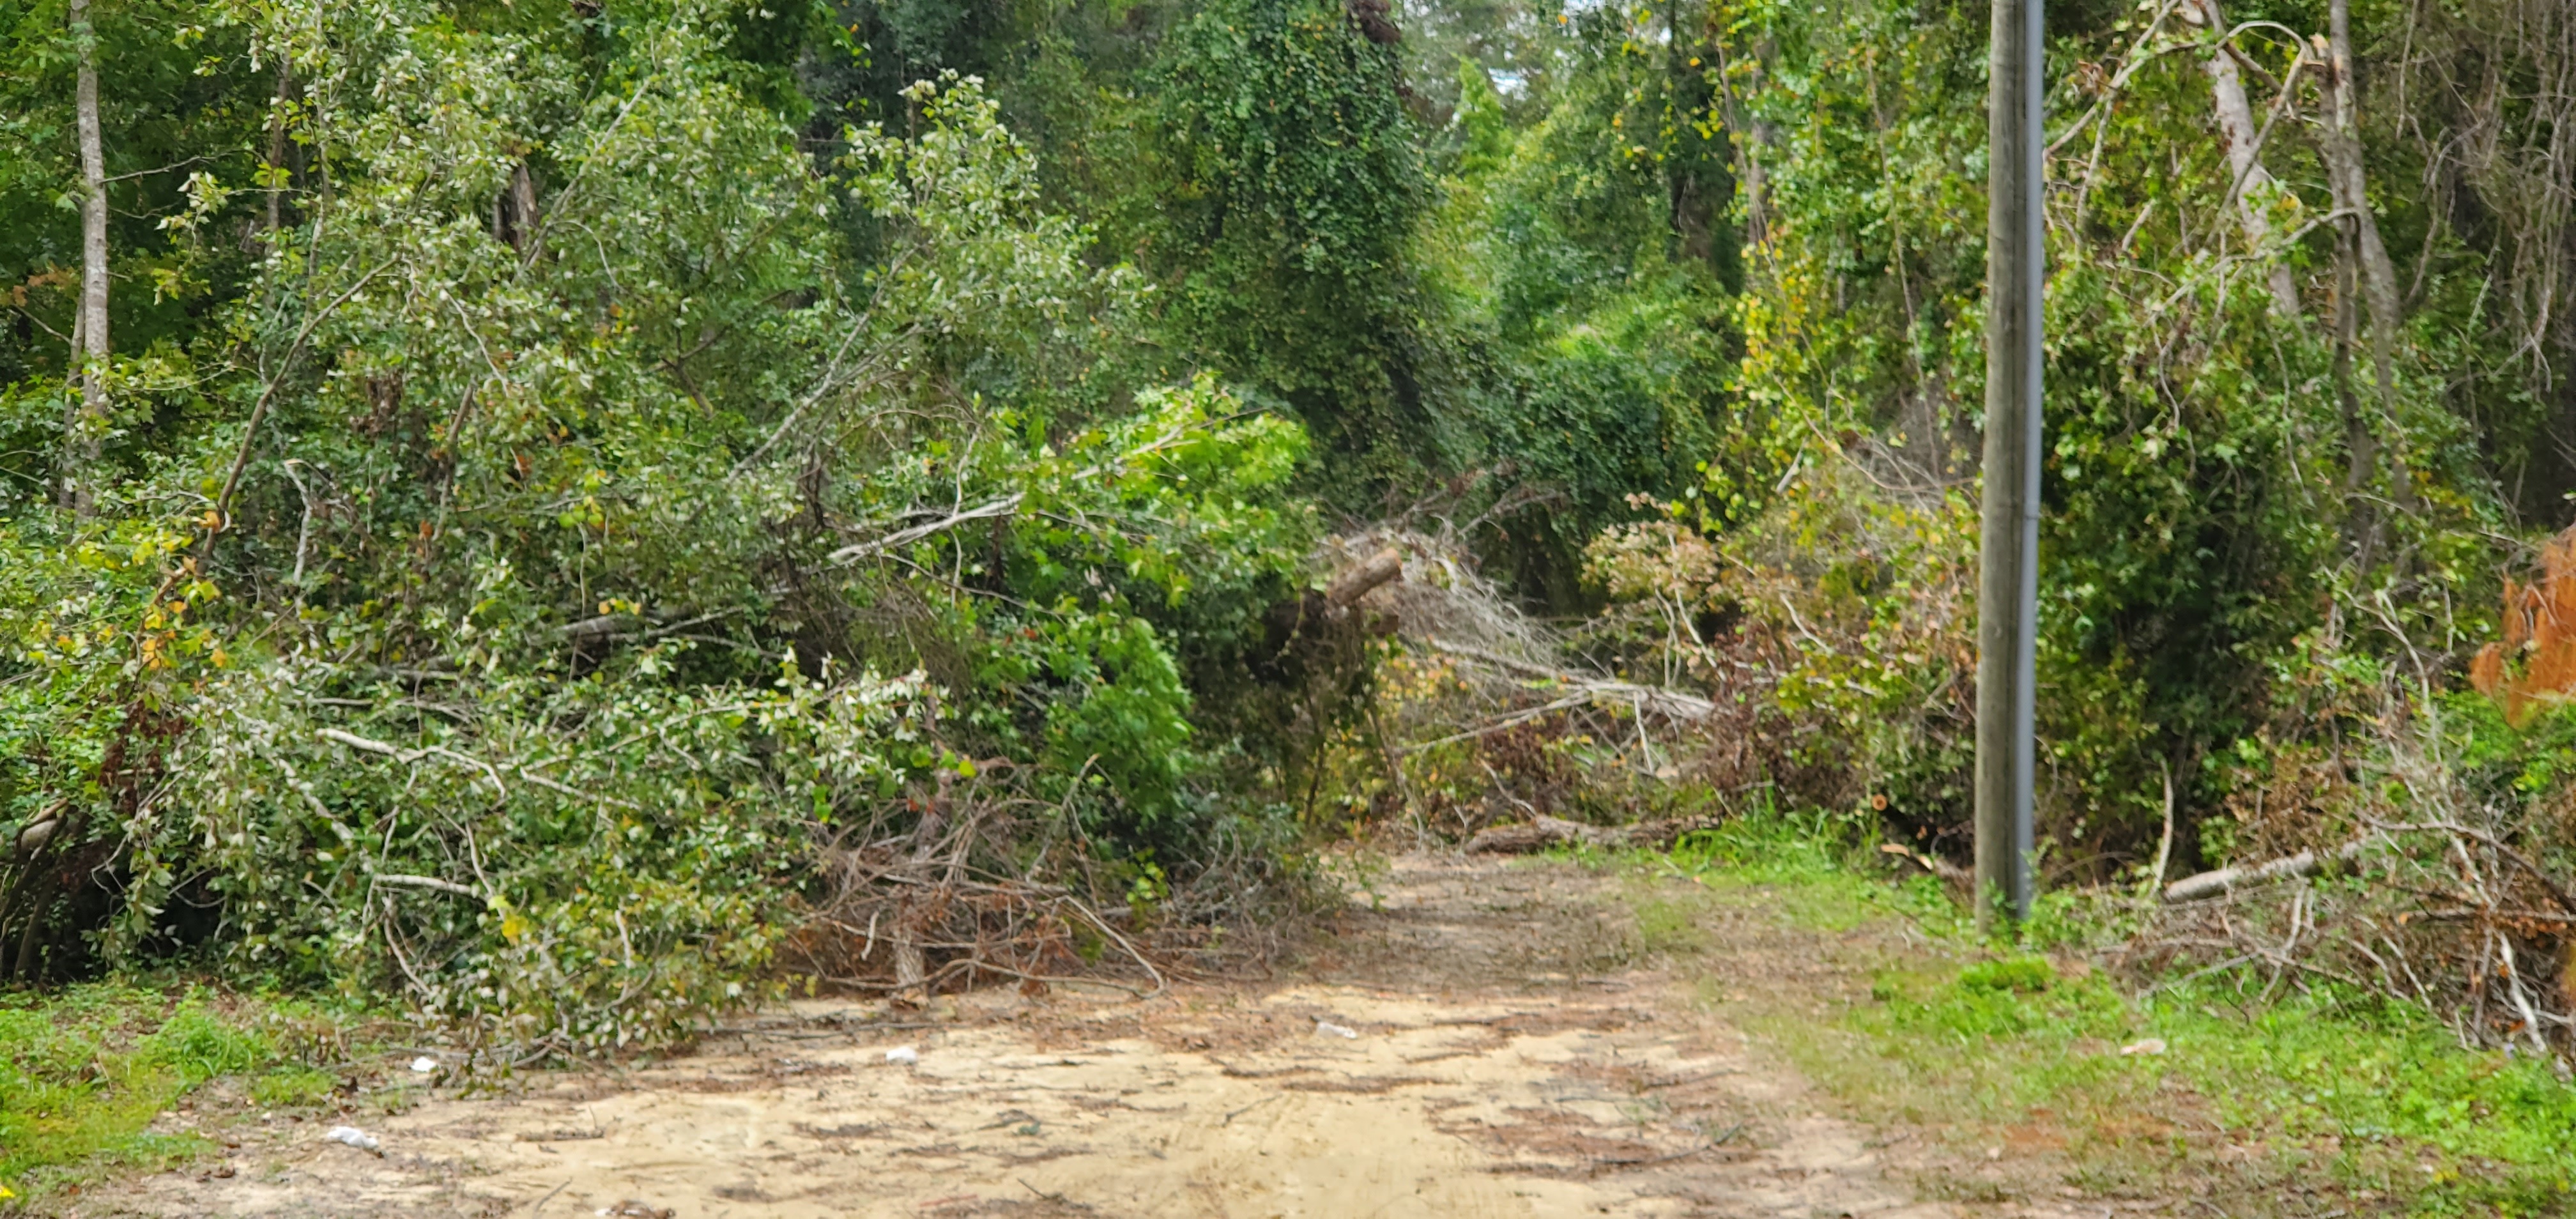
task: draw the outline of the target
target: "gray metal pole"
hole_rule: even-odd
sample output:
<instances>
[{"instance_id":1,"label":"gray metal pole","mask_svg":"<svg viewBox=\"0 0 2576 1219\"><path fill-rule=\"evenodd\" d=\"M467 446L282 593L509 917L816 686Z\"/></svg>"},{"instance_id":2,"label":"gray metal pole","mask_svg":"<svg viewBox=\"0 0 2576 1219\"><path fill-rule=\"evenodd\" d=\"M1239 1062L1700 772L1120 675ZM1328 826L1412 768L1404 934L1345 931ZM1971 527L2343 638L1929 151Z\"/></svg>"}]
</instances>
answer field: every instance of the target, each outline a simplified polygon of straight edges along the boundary
<instances>
[{"instance_id":1,"label":"gray metal pole","mask_svg":"<svg viewBox=\"0 0 2576 1219\"><path fill-rule=\"evenodd\" d=\"M2043 233L2042 192L2042 0L1991 0L1991 31L1987 376L1980 569L1978 706L1975 793L1977 912L1979 927L1993 927L1997 913L2016 920L2027 917L2032 895L2035 640L2037 609L2037 536L2041 442Z\"/></svg>"}]
</instances>

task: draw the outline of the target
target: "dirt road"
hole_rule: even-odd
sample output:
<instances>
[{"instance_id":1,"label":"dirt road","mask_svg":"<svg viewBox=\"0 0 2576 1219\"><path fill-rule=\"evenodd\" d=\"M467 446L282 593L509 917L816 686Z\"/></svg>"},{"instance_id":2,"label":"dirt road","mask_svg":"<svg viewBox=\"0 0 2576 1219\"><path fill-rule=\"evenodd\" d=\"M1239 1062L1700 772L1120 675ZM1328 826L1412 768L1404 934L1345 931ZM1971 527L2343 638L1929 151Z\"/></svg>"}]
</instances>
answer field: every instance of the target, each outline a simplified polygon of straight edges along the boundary
<instances>
[{"instance_id":1,"label":"dirt road","mask_svg":"<svg viewBox=\"0 0 2576 1219\"><path fill-rule=\"evenodd\" d=\"M382 1145L382 1156L323 1140L323 1120L236 1123L228 1161L157 1176L80 1200L80 1215L808 1217L812 1216L1851 1216L1861 1219L2098 1213L1917 1201L1861 1128L1823 1116L1797 1079L1691 1003L1639 948L1635 925L1599 875L1566 865L1410 858L1379 886L1379 909L1355 909L1293 969L1269 986L1182 987L1142 1003L1121 995L969 995L905 1017L871 1004L807 1002L712 1038L698 1055L614 1072L549 1075L506 1097L434 1098L399 1115L358 1120Z\"/></svg>"}]
</instances>

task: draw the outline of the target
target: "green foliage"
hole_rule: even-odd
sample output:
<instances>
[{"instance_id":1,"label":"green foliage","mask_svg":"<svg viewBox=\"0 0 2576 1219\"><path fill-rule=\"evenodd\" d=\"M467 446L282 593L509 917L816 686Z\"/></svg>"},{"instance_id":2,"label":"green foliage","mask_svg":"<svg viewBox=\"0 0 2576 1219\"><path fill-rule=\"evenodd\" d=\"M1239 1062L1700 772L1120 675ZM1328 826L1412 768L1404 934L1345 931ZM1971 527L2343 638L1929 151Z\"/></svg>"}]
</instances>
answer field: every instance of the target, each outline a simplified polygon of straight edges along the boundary
<instances>
[{"instance_id":1,"label":"green foliage","mask_svg":"<svg viewBox=\"0 0 2576 1219\"><path fill-rule=\"evenodd\" d=\"M2500 353L2465 337L2477 324L2430 286L2400 338L2393 395L2382 412L2338 348L2331 294L2334 247L2305 185L2276 197L2275 225L2305 235L2283 249L2242 257L2223 147L2206 137L2212 99L2197 37L2087 13L2053 22L2051 131L2073 141L2052 162L2039 658L2042 839L2085 880L2154 855L2169 782L2187 855L2204 823L2263 776L2230 760L2239 740L2299 747L2371 735L2398 668L2446 646L2488 600L2500 503L2467 421L2434 385L2447 376L2474 385ZM1901 827L1954 837L1966 824L1967 690L1983 347L1985 12L1965 6L1749 7L1728 10L1719 100L1740 99L1743 173L1761 176L1742 204L1763 226L1748 269L1737 407L1713 447L1694 519L1730 540L1731 575L1714 597L1788 654L1779 698L1828 742L1847 743L1859 790L1806 793L1816 799L1887 798ZM2412 180L2394 136L2396 97L2370 94L2372 182ZM2394 256L2429 270L2464 254L2424 231ZM2269 258L2282 259L2303 295L2298 313L2282 313L2265 286ZM2284 183L2320 180L2310 147L2265 153ZM2313 8L2281 19L2319 29Z\"/></svg>"},{"instance_id":2,"label":"green foliage","mask_svg":"<svg viewBox=\"0 0 2576 1219\"><path fill-rule=\"evenodd\" d=\"M1425 269L1483 373L1463 410L1491 440L1475 460L1498 463L1525 485L1554 493L1558 507L1521 525L1556 552L1522 550L1521 575L1560 602L1571 600L1571 556L1604 525L1636 517L1636 497L1677 498L1694 492L1732 406L1725 394L1737 354L1732 315L1738 241L1725 200L1733 187L1690 51L1693 15L1592 9L1567 24L1545 46L1553 89L1516 106L1499 95L1483 66L1459 64L1460 100L1451 122L1459 147L1423 240Z\"/></svg>"},{"instance_id":3,"label":"green foliage","mask_svg":"<svg viewBox=\"0 0 2576 1219\"><path fill-rule=\"evenodd\" d=\"M1341 288L1394 269L1422 193L1418 156L1395 92L1394 60L1351 26L1340 6L1291 0L1243 0L1210 7L1183 22L1166 42L1160 125L1178 164L1172 188L1188 209L1170 220L1175 237L1201 248L1221 248L1215 274L1267 280L1283 274Z\"/></svg>"},{"instance_id":4,"label":"green foliage","mask_svg":"<svg viewBox=\"0 0 2576 1219\"><path fill-rule=\"evenodd\" d=\"M1705 112L1674 127L1671 72L1645 47L1655 20L1587 19L1578 30L1531 11L1412 19L1400 44L1382 45L1339 3L1230 2L1175 12L1149 3L1106 14L1078 8L1054 20L1029 65L997 74L994 89L1034 132L1052 189L1100 221L1102 249L1132 259L1155 284L1152 343L1126 366L1142 381L1204 363L1301 419L1323 457L1304 477L1330 506L1363 516L1423 498L1433 480L1483 472L1434 502L1465 517L1513 491L1550 497L1556 510L1512 515L1492 552L1545 596L1574 602L1573 556L1594 528L1634 516L1629 494L1679 495L1693 485L1730 356L1722 291L1736 244L1724 221L1726 180ZM1498 98L1482 67L1429 52L1472 26L1479 53L1555 87L1512 104ZM1444 117L1426 97L1455 79L1460 102ZM1639 147L1616 127L1672 129Z\"/></svg>"},{"instance_id":5,"label":"green foliage","mask_svg":"<svg viewBox=\"0 0 2576 1219\"><path fill-rule=\"evenodd\" d=\"M1575 636L1592 661L1716 695L1746 748L1729 788L1861 817L1834 835L1955 853L1966 826L1983 318L1985 14L1964 4L1546 9L1462 0L1386 16L1331 0L1114 3L660 0L609 7L155 0L99 10L115 290L109 417L95 470L66 442L77 227L66 10L45 0L0 7L13 73L0 99L0 834L38 844L0 867L0 974L57 977L178 957L347 993L397 992L488 1042L592 1052L678 1036L711 1011L758 998L768 960L819 885L808 853L856 827L898 835L942 783L994 774L1065 818L1138 910L1171 911L1213 860L1284 876L1289 814L1353 768L1379 648L1290 629L1328 515L1460 538L1517 599L1594 618ZM2366 169L2407 290L2384 398L2346 322L2317 143L2270 146L2272 245L2246 250L2209 120L2208 30L2082 5L2055 21L2041 691L2043 861L2060 881L2126 878L2177 824L2173 858L2215 860L2345 824L2349 791L2270 799L2387 744L2404 707L2433 712L2475 795L2538 807L2566 783L2557 727L2515 733L2436 697L2446 658L2478 632L2546 418L2546 279L2547 191L2506 191L2366 86ZM2423 26L2443 70L2524 54L2475 42L2484 0ZM2361 79L2396 79L2397 15L2364 6ZM1533 771L1580 772L1615 750L1587 737L1528 743ZM2239 32L2257 86L2294 75L2265 24ZM1480 781L1462 747L1417 759L1442 799ZM2084 943L2100 910L2050 906L2041 941ZM1599 813L1648 799L1647 771L1572 799ZM2546 125L2437 102L2450 132ZM2297 5L2256 15L2298 34L2324 18ZM54 501L75 472L98 492L86 513Z\"/></svg>"},{"instance_id":6,"label":"green foliage","mask_svg":"<svg viewBox=\"0 0 2576 1219\"><path fill-rule=\"evenodd\" d=\"M135 888L114 942L131 955L176 932L151 920L190 894L172 889L193 874L235 923L224 950L243 967L302 985L335 984L360 1001L391 989L491 1040L519 1043L553 1036L567 1049L594 1050L681 1034L710 1013L744 1000L799 887L799 828L897 790L903 778L942 761L917 730L918 683L808 682L789 670L770 690L725 687L685 693L638 683L513 681L483 684L464 732L445 725L383 745L365 717L315 715L313 688L363 690L325 666L284 662L209 685L198 745L174 761L189 778L173 805L188 815L157 820L134 856ZM664 658L649 653L635 660L647 676ZM455 809L482 810L459 827Z\"/></svg>"},{"instance_id":7,"label":"green foliage","mask_svg":"<svg viewBox=\"0 0 2576 1219\"><path fill-rule=\"evenodd\" d=\"M283 122L309 157L271 231L255 192L210 190L187 226L248 225L260 258L191 337L192 373L162 392L163 434L106 482L94 517L18 501L0 559L2 829L52 824L48 845L0 884L0 917L35 974L196 954L240 973L364 996L398 994L482 1044L590 1053L681 1036L714 1011L757 999L767 958L820 882L810 853L849 827L909 818L912 789L996 761L1110 852L1164 844L1182 859L1261 814L1213 784L1179 657L1239 655L1262 644L1261 613L1296 587L1314 522L1289 489L1306 452L1298 426L1247 408L1210 376L1132 389L1103 370L1144 303L1136 275L1087 263L1088 229L1041 204L1034 160L975 81L949 77L907 88L908 134L856 127L820 165L774 105L748 14L723 4L620 9L607 26L466 20L392 0L369 9L240 14L256 53L289 65L301 92ZM42 380L12 388L31 421L48 406Z\"/></svg>"},{"instance_id":8,"label":"green foliage","mask_svg":"<svg viewBox=\"0 0 2576 1219\"><path fill-rule=\"evenodd\" d=\"M1399 100L1396 58L1361 35L1339 4L1321 0L1221 0L1182 19L1159 48L1142 142L1153 169L1139 185L1152 193L1137 232L1111 235L1122 246L1132 242L1165 289L1162 324L1191 352L1289 403L1339 461L1325 473L1333 495L1353 507L1385 493L1421 466L1454 467L1440 443L1438 322L1414 300L1409 241L1428 190L1415 128Z\"/></svg>"}]
</instances>

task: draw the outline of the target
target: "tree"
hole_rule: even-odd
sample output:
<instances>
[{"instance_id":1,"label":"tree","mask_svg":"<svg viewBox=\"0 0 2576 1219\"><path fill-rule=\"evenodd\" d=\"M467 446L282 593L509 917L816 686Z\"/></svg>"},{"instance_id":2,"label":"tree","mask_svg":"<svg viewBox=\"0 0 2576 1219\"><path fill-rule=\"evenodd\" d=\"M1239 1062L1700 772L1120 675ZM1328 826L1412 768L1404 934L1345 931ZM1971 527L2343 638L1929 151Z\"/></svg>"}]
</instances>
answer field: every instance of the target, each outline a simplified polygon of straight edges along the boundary
<instances>
[{"instance_id":1,"label":"tree","mask_svg":"<svg viewBox=\"0 0 2576 1219\"><path fill-rule=\"evenodd\" d=\"M99 476L100 436L109 424L108 380L110 376L108 205L100 123L96 33L89 19L90 0L70 0L70 34L78 61L75 106L81 180L82 258L79 306L74 328L79 398L77 409L65 420L63 471L60 484L64 504L79 519L92 515L97 494L89 482Z\"/></svg>"}]
</instances>

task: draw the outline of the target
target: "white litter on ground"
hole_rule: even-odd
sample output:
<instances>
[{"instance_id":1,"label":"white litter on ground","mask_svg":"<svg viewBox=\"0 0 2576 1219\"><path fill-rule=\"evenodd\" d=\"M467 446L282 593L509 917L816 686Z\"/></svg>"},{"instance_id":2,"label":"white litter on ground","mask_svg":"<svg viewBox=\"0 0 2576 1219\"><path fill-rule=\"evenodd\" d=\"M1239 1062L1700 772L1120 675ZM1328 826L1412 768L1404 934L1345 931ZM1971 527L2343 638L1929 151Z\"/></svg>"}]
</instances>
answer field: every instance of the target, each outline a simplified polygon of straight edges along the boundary
<instances>
[{"instance_id":1,"label":"white litter on ground","mask_svg":"<svg viewBox=\"0 0 2576 1219\"><path fill-rule=\"evenodd\" d=\"M420 1056L411 1061L410 1070L415 1073L427 1074L436 1072L439 1068L439 1063L434 1058L427 1056Z\"/></svg>"},{"instance_id":2,"label":"white litter on ground","mask_svg":"<svg viewBox=\"0 0 2576 1219\"><path fill-rule=\"evenodd\" d=\"M381 1149L379 1140L356 1127L343 1125L331 1128L324 1136L325 1140L372 1152Z\"/></svg>"},{"instance_id":3,"label":"white litter on ground","mask_svg":"<svg viewBox=\"0 0 2576 1219\"><path fill-rule=\"evenodd\" d=\"M886 1051L885 1059L889 1064L904 1065L916 1065L920 1059L918 1053L913 1046L900 1046Z\"/></svg>"},{"instance_id":4,"label":"white litter on ground","mask_svg":"<svg viewBox=\"0 0 2576 1219\"><path fill-rule=\"evenodd\" d=\"M1354 1029L1326 1021L1318 1020L1316 1028L1317 1035L1337 1036L1347 1039L1356 1039L1360 1034Z\"/></svg>"}]
</instances>

